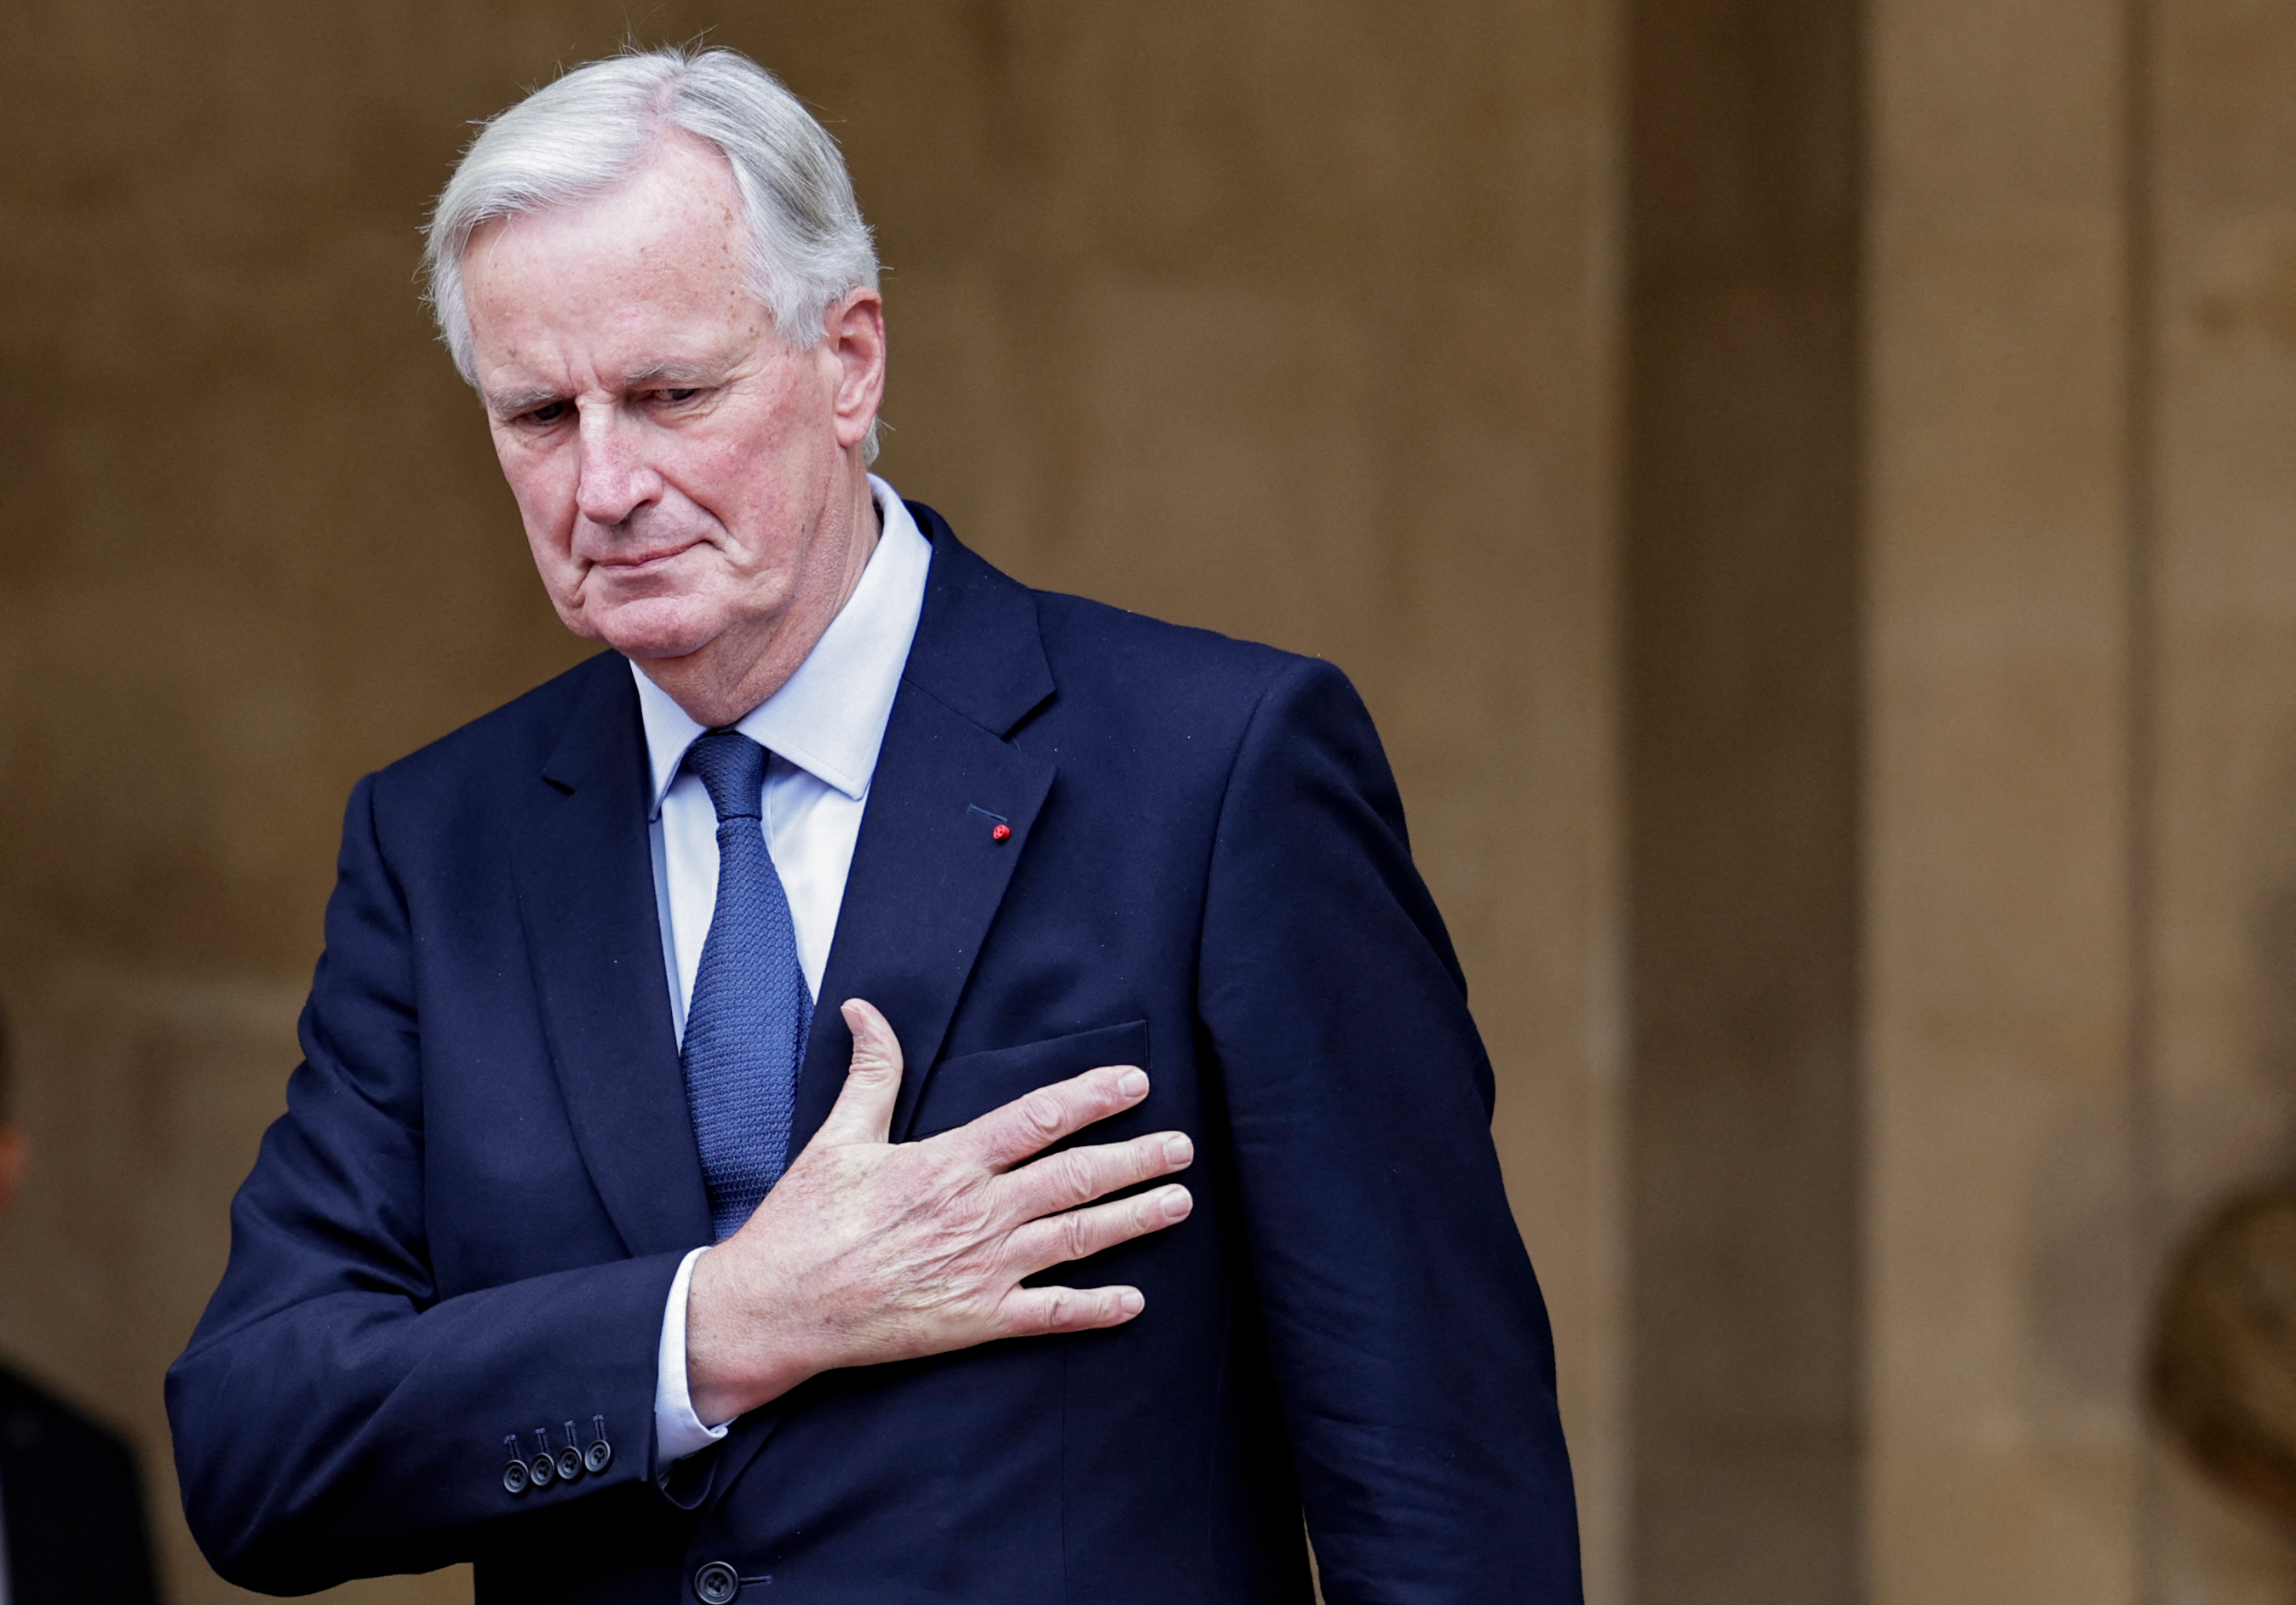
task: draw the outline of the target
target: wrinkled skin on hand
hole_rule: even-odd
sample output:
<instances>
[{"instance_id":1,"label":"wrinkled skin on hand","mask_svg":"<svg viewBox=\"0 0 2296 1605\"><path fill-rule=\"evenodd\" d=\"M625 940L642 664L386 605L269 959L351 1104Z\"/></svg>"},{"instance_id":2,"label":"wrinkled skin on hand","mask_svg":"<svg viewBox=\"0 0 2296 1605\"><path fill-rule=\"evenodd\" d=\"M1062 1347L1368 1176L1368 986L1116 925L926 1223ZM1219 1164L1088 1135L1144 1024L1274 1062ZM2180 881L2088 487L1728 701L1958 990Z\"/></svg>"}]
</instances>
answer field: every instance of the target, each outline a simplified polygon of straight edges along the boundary
<instances>
[{"instance_id":1,"label":"wrinkled skin on hand","mask_svg":"<svg viewBox=\"0 0 2296 1605\"><path fill-rule=\"evenodd\" d=\"M822 1371L924 1356L1004 1339L1122 1325L1142 1313L1145 1300L1136 1288L1021 1287L1024 1278L1185 1220L1193 1200L1178 1183L1098 1205L1106 1194L1184 1169L1194 1157L1189 1138L1171 1131L1036 1159L1047 1146L1140 1102L1150 1084L1137 1067L1104 1067L1033 1092L957 1129L911 1144L887 1141L904 1065L898 1043L882 1014L857 999L841 1010L856 1044L847 1082L827 1119L743 1227L697 1260L688 1289L688 1390L703 1421L723 1421L761 1405Z\"/></svg>"}]
</instances>

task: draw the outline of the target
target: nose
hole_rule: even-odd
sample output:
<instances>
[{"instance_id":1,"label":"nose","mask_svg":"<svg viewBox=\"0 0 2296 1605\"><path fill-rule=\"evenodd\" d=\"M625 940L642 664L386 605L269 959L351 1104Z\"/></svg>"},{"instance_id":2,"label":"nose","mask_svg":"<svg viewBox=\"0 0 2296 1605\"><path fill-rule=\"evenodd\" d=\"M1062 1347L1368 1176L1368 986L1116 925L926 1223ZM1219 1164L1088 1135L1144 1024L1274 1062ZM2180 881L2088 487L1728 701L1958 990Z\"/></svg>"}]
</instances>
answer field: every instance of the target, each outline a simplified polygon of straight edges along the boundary
<instances>
[{"instance_id":1,"label":"nose","mask_svg":"<svg viewBox=\"0 0 2296 1605\"><path fill-rule=\"evenodd\" d=\"M583 519L594 524L611 527L623 524L638 510L659 498L663 485L660 475L646 460L636 431L619 414L619 409L610 406L582 406L579 417L580 463L576 503Z\"/></svg>"}]
</instances>

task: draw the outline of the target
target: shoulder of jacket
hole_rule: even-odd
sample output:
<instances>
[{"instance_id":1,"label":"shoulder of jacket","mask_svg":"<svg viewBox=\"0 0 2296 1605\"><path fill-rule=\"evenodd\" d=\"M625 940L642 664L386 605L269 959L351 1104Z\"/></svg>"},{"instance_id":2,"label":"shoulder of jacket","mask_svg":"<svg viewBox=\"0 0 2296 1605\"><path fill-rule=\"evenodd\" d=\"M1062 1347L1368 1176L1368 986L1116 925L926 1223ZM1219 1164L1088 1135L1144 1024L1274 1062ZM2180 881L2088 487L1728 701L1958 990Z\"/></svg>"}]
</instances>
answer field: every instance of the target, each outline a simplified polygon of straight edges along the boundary
<instances>
[{"instance_id":1,"label":"shoulder of jacket","mask_svg":"<svg viewBox=\"0 0 2296 1605\"><path fill-rule=\"evenodd\" d=\"M571 717L603 680L629 673L626 659L611 651L598 652L554 677L386 766L373 777L377 785L395 790L423 790L442 785L458 786L495 777L526 779L537 774Z\"/></svg>"},{"instance_id":2,"label":"shoulder of jacket","mask_svg":"<svg viewBox=\"0 0 2296 1605\"><path fill-rule=\"evenodd\" d=\"M1248 707L1288 671L1319 661L1267 644L1232 637L1209 629L1177 624L1078 596L1052 592L1034 592L1047 655L1056 678L1065 688L1079 676L1105 678L1141 689L1184 687L1197 694L1218 688Z\"/></svg>"}]
</instances>

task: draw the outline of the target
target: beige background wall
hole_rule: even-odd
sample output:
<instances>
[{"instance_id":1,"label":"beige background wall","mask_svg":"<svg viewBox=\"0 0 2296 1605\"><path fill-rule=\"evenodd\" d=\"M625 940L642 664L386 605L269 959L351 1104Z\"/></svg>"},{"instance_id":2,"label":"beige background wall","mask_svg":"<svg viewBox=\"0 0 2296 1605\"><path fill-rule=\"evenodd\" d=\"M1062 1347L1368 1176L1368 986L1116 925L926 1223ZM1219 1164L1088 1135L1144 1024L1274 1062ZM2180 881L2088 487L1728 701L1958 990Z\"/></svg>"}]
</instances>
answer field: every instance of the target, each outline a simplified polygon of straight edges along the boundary
<instances>
[{"instance_id":1,"label":"beige background wall","mask_svg":"<svg viewBox=\"0 0 2296 1605\"><path fill-rule=\"evenodd\" d=\"M2128 402L2132 232L2124 8L2095 0L2042 0L2011 12L1979 0L1882 0L1872 12L1873 138L1869 225L1868 741L1868 1567L1874 1605L1988 1600L2091 1605L2146 1598L2146 1505L2138 1478L2135 1376L2147 1256L2143 1200L2148 1070L2133 1034L2142 1000L2132 948L2139 887L2137 676L2136 454Z\"/></svg>"},{"instance_id":2,"label":"beige background wall","mask_svg":"<svg viewBox=\"0 0 2296 1605\"><path fill-rule=\"evenodd\" d=\"M1879 0L1871 14L1868 895L1868 1581L1875 1601L2280 1601L2296 1598L2296 1552L2284 1535L2202 1481L2147 1428L2132 1384L2162 1257L2233 1189L2287 1175L2291 1159L2288 912L2296 626L2296 12L2249 0L2052 0L2013 9L1966 0Z\"/></svg>"},{"instance_id":3,"label":"beige background wall","mask_svg":"<svg viewBox=\"0 0 2296 1605\"><path fill-rule=\"evenodd\" d=\"M1855 1596L1859 1569L1858 659L1857 599L1859 127L1857 6L1841 0L1673 0L1634 6L1628 21L1620 590L1627 1011L1633 1052L1623 1134L1628 1328L1628 1525L1634 1598L1678 1605L1827 1605Z\"/></svg>"},{"instance_id":4,"label":"beige background wall","mask_svg":"<svg viewBox=\"0 0 2296 1605\"><path fill-rule=\"evenodd\" d=\"M2284 8L2226 0L2173 0L2151 23L2155 126L2148 224L2155 242L2151 302L2155 528L2150 599L2158 667L2152 696L2157 749L2153 809L2159 933L2147 952L2159 1011L2152 1051L2159 1083L2154 1182L2163 1225L2185 1231L2227 1184L2285 1175L2296 1149L2296 20ZM2287 1535L2226 1506L2170 1455L2156 1465L2169 1598L2280 1603L2296 1597L2296 1551Z\"/></svg>"},{"instance_id":5,"label":"beige background wall","mask_svg":"<svg viewBox=\"0 0 2296 1605\"><path fill-rule=\"evenodd\" d=\"M1596 1605L2296 1601L2296 1546L2152 1443L2134 1385L2150 1285L2163 1255L2228 1189L2287 1170L2296 1087L2296 11L2276 0L1204 0L669 2L641 15L591 0L297 7L277 0L0 0L0 995L15 1019L38 1171L0 1246L0 1344L133 1431L147 1453L178 1601L225 1600L173 1518L157 1387L221 1265L225 1204L278 1101L350 782L572 659L535 585L472 405L432 344L413 292L416 222L473 118L622 37L712 37L758 53L833 119L892 272L889 475L1022 577L1332 657L1363 685L1396 758L1423 866L1454 925L1503 1082L1497 1136L1554 1312ZM465 1598L451 1575L347 1591L370 1601Z\"/></svg>"}]
</instances>

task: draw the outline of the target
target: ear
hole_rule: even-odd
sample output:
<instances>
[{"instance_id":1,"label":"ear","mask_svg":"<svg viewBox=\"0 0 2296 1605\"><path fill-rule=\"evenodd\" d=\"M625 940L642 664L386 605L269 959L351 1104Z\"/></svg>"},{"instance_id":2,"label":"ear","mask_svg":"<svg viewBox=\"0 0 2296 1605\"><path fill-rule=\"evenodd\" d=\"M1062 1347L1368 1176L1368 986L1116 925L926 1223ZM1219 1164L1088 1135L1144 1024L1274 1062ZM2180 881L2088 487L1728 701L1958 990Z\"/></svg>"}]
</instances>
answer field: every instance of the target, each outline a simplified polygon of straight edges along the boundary
<instances>
[{"instance_id":1,"label":"ear","mask_svg":"<svg viewBox=\"0 0 2296 1605\"><path fill-rule=\"evenodd\" d=\"M30 1145L23 1132L12 1125L0 1124L0 1219L4 1219L12 1203L29 1159Z\"/></svg>"},{"instance_id":2,"label":"ear","mask_svg":"<svg viewBox=\"0 0 2296 1605\"><path fill-rule=\"evenodd\" d=\"M826 309L822 351L838 364L838 389L834 410L836 438L841 448L857 448L866 437L882 401L886 371L887 344L882 297L877 291L864 287L851 291Z\"/></svg>"}]
</instances>

